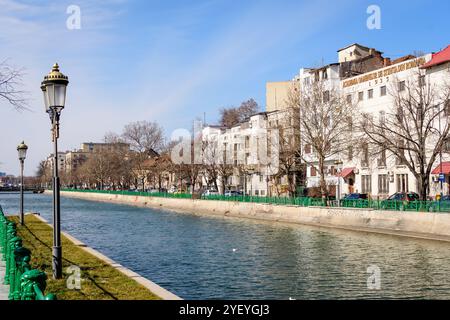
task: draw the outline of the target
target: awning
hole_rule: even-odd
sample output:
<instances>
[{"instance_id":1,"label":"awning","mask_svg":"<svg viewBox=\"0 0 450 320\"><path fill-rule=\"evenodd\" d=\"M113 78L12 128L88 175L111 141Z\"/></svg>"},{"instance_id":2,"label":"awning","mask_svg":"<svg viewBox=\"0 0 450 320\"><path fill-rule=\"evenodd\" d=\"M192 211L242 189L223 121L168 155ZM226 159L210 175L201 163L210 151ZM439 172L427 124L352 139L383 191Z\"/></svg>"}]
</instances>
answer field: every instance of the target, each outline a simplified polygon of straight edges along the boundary
<instances>
[{"instance_id":1,"label":"awning","mask_svg":"<svg viewBox=\"0 0 450 320\"><path fill-rule=\"evenodd\" d=\"M450 61L450 45L444 49L436 53L432 54L432 58L431 60L420 67L422 69L431 67L439 65Z\"/></svg>"},{"instance_id":2,"label":"awning","mask_svg":"<svg viewBox=\"0 0 450 320\"><path fill-rule=\"evenodd\" d=\"M336 176L341 177L345 179L346 178L350 175L354 173L355 167L351 167L353 168L344 168L341 172L341 173Z\"/></svg>"},{"instance_id":3,"label":"awning","mask_svg":"<svg viewBox=\"0 0 450 320\"><path fill-rule=\"evenodd\" d=\"M441 173L446 174L450 174L450 161L446 162L442 162L442 173L441 170L441 166L440 164L433 170L431 174L436 175Z\"/></svg>"}]
</instances>

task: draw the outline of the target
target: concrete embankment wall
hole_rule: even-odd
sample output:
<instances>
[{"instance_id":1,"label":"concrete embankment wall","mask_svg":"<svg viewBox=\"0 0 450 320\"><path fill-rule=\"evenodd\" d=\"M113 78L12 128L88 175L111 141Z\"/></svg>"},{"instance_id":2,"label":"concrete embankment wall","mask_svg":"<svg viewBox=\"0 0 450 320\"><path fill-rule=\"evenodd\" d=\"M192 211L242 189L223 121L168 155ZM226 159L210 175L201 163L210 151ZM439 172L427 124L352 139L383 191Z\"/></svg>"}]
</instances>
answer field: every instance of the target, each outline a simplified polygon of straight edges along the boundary
<instances>
[{"instance_id":1,"label":"concrete embankment wall","mask_svg":"<svg viewBox=\"0 0 450 320\"><path fill-rule=\"evenodd\" d=\"M450 241L450 214L442 213L414 212L386 211L366 209L310 207L285 206L266 204L205 200L180 199L92 193L78 192L61 192L62 196L91 200L151 207L195 214L224 216L273 221L302 224L323 227L328 227L412 237L435 240Z\"/></svg>"}]
</instances>

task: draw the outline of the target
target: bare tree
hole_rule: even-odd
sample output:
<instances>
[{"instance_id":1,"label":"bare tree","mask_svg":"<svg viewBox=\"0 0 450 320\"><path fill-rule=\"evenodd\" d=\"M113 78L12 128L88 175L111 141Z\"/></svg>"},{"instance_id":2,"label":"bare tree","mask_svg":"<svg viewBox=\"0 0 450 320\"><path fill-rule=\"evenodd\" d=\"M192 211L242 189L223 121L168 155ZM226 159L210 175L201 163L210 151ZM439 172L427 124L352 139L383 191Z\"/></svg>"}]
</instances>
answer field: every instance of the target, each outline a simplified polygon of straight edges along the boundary
<instances>
[{"instance_id":1,"label":"bare tree","mask_svg":"<svg viewBox=\"0 0 450 320\"><path fill-rule=\"evenodd\" d=\"M205 179L207 183L207 188L213 183L215 190L219 190L217 181L219 177L218 167L219 157L218 143L217 139L211 139L207 141L202 141L202 157L204 173Z\"/></svg>"},{"instance_id":2,"label":"bare tree","mask_svg":"<svg viewBox=\"0 0 450 320\"><path fill-rule=\"evenodd\" d=\"M417 180L419 193L422 200L426 200L429 190L429 181L431 172L439 154L448 138L450 128L448 119L450 108L450 86L445 83L434 85L426 82L424 75L420 70L415 76L403 81L396 81L388 90L393 102L388 110L376 117L369 113L363 113L360 129L365 135L373 153L381 153L388 151L396 160L396 164L405 165Z\"/></svg>"},{"instance_id":3,"label":"bare tree","mask_svg":"<svg viewBox=\"0 0 450 320\"><path fill-rule=\"evenodd\" d=\"M124 140L121 136L114 132L107 132L104 136L103 140L105 144L106 143L112 144L117 143L123 143L124 141Z\"/></svg>"},{"instance_id":4,"label":"bare tree","mask_svg":"<svg viewBox=\"0 0 450 320\"><path fill-rule=\"evenodd\" d=\"M300 121L300 111L297 105L294 105L281 112L271 115L271 117L276 117L276 120L269 121L269 130L275 130L278 137L274 142L269 135L269 147L272 153L276 153L278 156L278 171L271 177L274 184L276 184L274 180L278 181L283 177L287 177L288 187L288 192L291 197L295 195L296 187L303 179L304 173L304 169L301 163ZM270 125L271 121L274 124Z\"/></svg>"},{"instance_id":5,"label":"bare tree","mask_svg":"<svg viewBox=\"0 0 450 320\"><path fill-rule=\"evenodd\" d=\"M145 182L149 169L146 161L151 157L158 156L158 152L162 150L164 146L164 136L163 129L155 122L143 121L139 121L125 125L122 137L125 142L129 143L133 152L130 154L130 158L132 165L132 174L135 178L136 181L140 180L142 184L142 190L145 191Z\"/></svg>"},{"instance_id":6,"label":"bare tree","mask_svg":"<svg viewBox=\"0 0 450 320\"><path fill-rule=\"evenodd\" d=\"M236 108L234 107L228 108L224 108L220 109L220 124L226 127L231 127L243 121L252 115L259 111L259 106L253 98L248 100L241 103L240 107Z\"/></svg>"},{"instance_id":7,"label":"bare tree","mask_svg":"<svg viewBox=\"0 0 450 320\"><path fill-rule=\"evenodd\" d=\"M27 109L28 103L25 97L27 93L19 88L23 86L23 69L17 69L12 67L8 65L6 61L2 61L4 62L0 62L0 97L14 107L15 109L20 110Z\"/></svg>"},{"instance_id":8,"label":"bare tree","mask_svg":"<svg viewBox=\"0 0 450 320\"><path fill-rule=\"evenodd\" d=\"M164 144L164 134L163 130L160 125L155 122L143 121L137 121L129 124L125 126L123 132L122 137L125 142L130 143L131 148L135 151L141 153L148 153L152 151L159 152L163 148Z\"/></svg>"},{"instance_id":9,"label":"bare tree","mask_svg":"<svg viewBox=\"0 0 450 320\"><path fill-rule=\"evenodd\" d=\"M40 183L41 187L47 187L50 185L51 179L51 169L48 165L47 161L43 160L39 162L38 167L36 172L36 176L38 179Z\"/></svg>"},{"instance_id":10,"label":"bare tree","mask_svg":"<svg viewBox=\"0 0 450 320\"><path fill-rule=\"evenodd\" d=\"M314 166L317 162L317 168L320 178L320 186L322 197L325 198L328 193L326 179L326 170L325 163L326 159L334 156L347 149L347 146L352 144L352 128L350 116L354 114L355 107L352 101L345 101L337 90L323 81L316 81L300 90L290 90L288 97L288 105L292 108L298 108L300 115L300 135L303 146L307 146L313 150L314 157L308 159L302 152L302 159L308 164Z\"/></svg>"},{"instance_id":11,"label":"bare tree","mask_svg":"<svg viewBox=\"0 0 450 320\"><path fill-rule=\"evenodd\" d=\"M259 106L256 101L252 98L248 100L241 103L240 107L238 109L240 117L240 120L243 121L251 116L255 114L259 111Z\"/></svg>"},{"instance_id":12,"label":"bare tree","mask_svg":"<svg viewBox=\"0 0 450 320\"><path fill-rule=\"evenodd\" d=\"M111 182L111 174L114 170L115 159L112 153L105 151L101 151L92 154L89 158L82 166L80 170L86 175L89 181L93 181L96 183L97 187L103 190L105 183Z\"/></svg>"}]
</instances>

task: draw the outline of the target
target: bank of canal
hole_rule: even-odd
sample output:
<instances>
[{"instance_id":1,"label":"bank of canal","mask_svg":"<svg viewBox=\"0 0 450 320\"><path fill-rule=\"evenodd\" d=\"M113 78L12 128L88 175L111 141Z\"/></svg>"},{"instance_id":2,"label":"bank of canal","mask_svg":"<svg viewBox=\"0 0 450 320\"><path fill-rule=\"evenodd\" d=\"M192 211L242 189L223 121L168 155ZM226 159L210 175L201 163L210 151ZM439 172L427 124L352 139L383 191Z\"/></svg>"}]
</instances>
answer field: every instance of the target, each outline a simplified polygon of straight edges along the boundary
<instances>
[{"instance_id":1,"label":"bank of canal","mask_svg":"<svg viewBox=\"0 0 450 320\"><path fill-rule=\"evenodd\" d=\"M450 298L450 244L443 242L429 241L366 233L236 219L181 214L153 209L67 198L62 198L62 229L121 264L148 278L184 299L293 299L420 298ZM26 194L26 211L39 211L45 219L51 221L51 196ZM367 267L377 265L381 271L381 290L369 290L367 286ZM0 194L0 203L7 212L18 211L18 195Z\"/></svg>"}]
</instances>

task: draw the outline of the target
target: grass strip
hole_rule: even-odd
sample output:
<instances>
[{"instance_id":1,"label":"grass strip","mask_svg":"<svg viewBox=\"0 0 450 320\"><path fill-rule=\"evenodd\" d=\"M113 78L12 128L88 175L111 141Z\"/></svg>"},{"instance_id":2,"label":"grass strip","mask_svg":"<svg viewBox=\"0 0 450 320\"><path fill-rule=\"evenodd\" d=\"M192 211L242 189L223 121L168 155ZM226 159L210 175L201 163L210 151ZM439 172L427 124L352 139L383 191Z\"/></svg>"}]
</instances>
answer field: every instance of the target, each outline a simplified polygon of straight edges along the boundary
<instances>
[{"instance_id":1,"label":"grass strip","mask_svg":"<svg viewBox=\"0 0 450 320\"><path fill-rule=\"evenodd\" d=\"M8 217L17 224L17 233L23 240L23 246L32 251L30 265L34 268L45 272L48 276L46 293L53 293L57 295L58 300L157 300L161 299L143 286L103 261L87 252L62 235L63 261L63 279L55 281L52 277L52 255L53 231L51 227L40 220L33 215L25 215L25 226L20 226L18 217ZM71 274L67 274L66 269L71 266L78 266L81 270L81 289L77 290L68 288L66 281Z\"/></svg>"}]
</instances>

